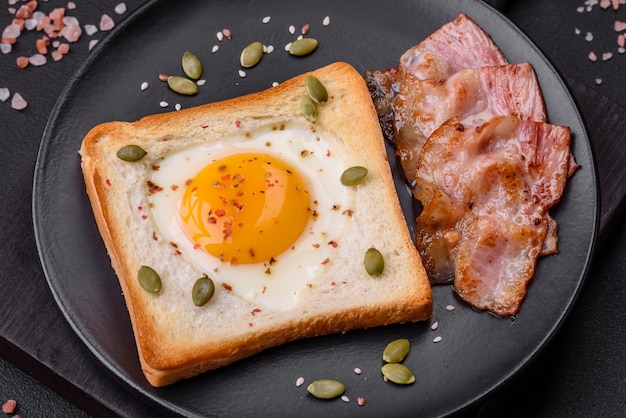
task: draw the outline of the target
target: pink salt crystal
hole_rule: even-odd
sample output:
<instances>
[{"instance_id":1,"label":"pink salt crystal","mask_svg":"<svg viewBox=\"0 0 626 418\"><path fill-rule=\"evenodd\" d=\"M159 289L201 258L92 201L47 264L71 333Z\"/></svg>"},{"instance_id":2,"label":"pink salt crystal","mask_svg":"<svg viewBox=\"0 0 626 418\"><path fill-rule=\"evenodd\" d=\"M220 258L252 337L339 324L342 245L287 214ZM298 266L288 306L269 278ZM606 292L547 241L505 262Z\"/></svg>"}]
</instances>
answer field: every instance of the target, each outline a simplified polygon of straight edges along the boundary
<instances>
[{"instance_id":1,"label":"pink salt crystal","mask_svg":"<svg viewBox=\"0 0 626 418\"><path fill-rule=\"evenodd\" d=\"M89 41L88 49L91 50L98 42L98 40L97 39L93 39Z\"/></svg>"},{"instance_id":2,"label":"pink salt crystal","mask_svg":"<svg viewBox=\"0 0 626 418\"><path fill-rule=\"evenodd\" d=\"M105 14L103 14L100 21L99 25L99 29L102 31L108 31L112 29L115 25L114 21L113 20L109 15Z\"/></svg>"},{"instance_id":3,"label":"pink salt crystal","mask_svg":"<svg viewBox=\"0 0 626 418\"><path fill-rule=\"evenodd\" d=\"M614 24L614 28L615 32L620 32L626 30L626 22L618 21L616 20Z\"/></svg>"},{"instance_id":4,"label":"pink salt crystal","mask_svg":"<svg viewBox=\"0 0 626 418\"><path fill-rule=\"evenodd\" d=\"M22 110L27 107L27 103L24 99L20 94L16 92L13 96L12 100L11 101L11 107L16 110Z\"/></svg>"},{"instance_id":5,"label":"pink salt crystal","mask_svg":"<svg viewBox=\"0 0 626 418\"><path fill-rule=\"evenodd\" d=\"M88 36L90 36L97 32L98 30L96 26L91 24L87 24L84 26L85 32L86 32Z\"/></svg>"},{"instance_id":6,"label":"pink salt crystal","mask_svg":"<svg viewBox=\"0 0 626 418\"><path fill-rule=\"evenodd\" d=\"M39 66L43 65L47 63L47 60L45 56L40 54L33 54L29 59L29 63L34 66Z\"/></svg>"},{"instance_id":7,"label":"pink salt crystal","mask_svg":"<svg viewBox=\"0 0 626 418\"><path fill-rule=\"evenodd\" d=\"M37 9L38 5L37 0L31 0L25 5L31 10L29 11L33 12Z\"/></svg>"},{"instance_id":8,"label":"pink salt crystal","mask_svg":"<svg viewBox=\"0 0 626 418\"><path fill-rule=\"evenodd\" d=\"M17 0L8 0L8 4L10 5L14 5L19 1Z\"/></svg>"},{"instance_id":9,"label":"pink salt crystal","mask_svg":"<svg viewBox=\"0 0 626 418\"><path fill-rule=\"evenodd\" d=\"M626 45L626 37L624 34L620 34L617 39L618 46L623 47Z\"/></svg>"},{"instance_id":10,"label":"pink salt crystal","mask_svg":"<svg viewBox=\"0 0 626 418\"><path fill-rule=\"evenodd\" d=\"M82 30L80 26L76 24L72 24L64 27L61 33L64 38L70 42L77 42L80 37L82 33Z\"/></svg>"},{"instance_id":11,"label":"pink salt crystal","mask_svg":"<svg viewBox=\"0 0 626 418\"><path fill-rule=\"evenodd\" d=\"M0 100L1 102L5 102L10 96L10 92L8 88L0 88Z\"/></svg>"},{"instance_id":12,"label":"pink salt crystal","mask_svg":"<svg viewBox=\"0 0 626 418\"><path fill-rule=\"evenodd\" d=\"M35 28L36 28L38 21L36 18L32 18L27 20L26 20L24 25L27 30L31 30Z\"/></svg>"},{"instance_id":13,"label":"pink salt crystal","mask_svg":"<svg viewBox=\"0 0 626 418\"><path fill-rule=\"evenodd\" d=\"M29 63L29 61L28 57L23 56L19 56L16 60L16 64L18 68L22 69L27 67Z\"/></svg>"},{"instance_id":14,"label":"pink salt crystal","mask_svg":"<svg viewBox=\"0 0 626 418\"><path fill-rule=\"evenodd\" d=\"M60 60L63 58L63 54L57 50L53 50L55 51L52 51L51 56L52 58L55 62Z\"/></svg>"},{"instance_id":15,"label":"pink salt crystal","mask_svg":"<svg viewBox=\"0 0 626 418\"><path fill-rule=\"evenodd\" d=\"M36 28L37 31L41 31L42 30L50 24L51 20L52 19L48 16L43 16L38 22Z\"/></svg>"},{"instance_id":16,"label":"pink salt crystal","mask_svg":"<svg viewBox=\"0 0 626 418\"><path fill-rule=\"evenodd\" d=\"M32 18L32 12L28 6L27 5L23 5L16 11L15 16L17 18L24 19L28 19Z\"/></svg>"},{"instance_id":17,"label":"pink salt crystal","mask_svg":"<svg viewBox=\"0 0 626 418\"><path fill-rule=\"evenodd\" d=\"M73 2L68 2L67 4L67 8L71 10L76 8L76 4Z\"/></svg>"},{"instance_id":18,"label":"pink salt crystal","mask_svg":"<svg viewBox=\"0 0 626 418\"><path fill-rule=\"evenodd\" d=\"M588 59L593 62L597 61L597 57L595 53L592 50L588 55Z\"/></svg>"},{"instance_id":19,"label":"pink salt crystal","mask_svg":"<svg viewBox=\"0 0 626 418\"><path fill-rule=\"evenodd\" d=\"M610 52L606 52L602 54L602 60L605 61L606 61L612 58L613 54Z\"/></svg>"},{"instance_id":20,"label":"pink salt crystal","mask_svg":"<svg viewBox=\"0 0 626 418\"><path fill-rule=\"evenodd\" d=\"M60 43L58 47L58 52L64 55L66 55L68 52L69 54L70 46L70 45L66 43Z\"/></svg>"},{"instance_id":21,"label":"pink salt crystal","mask_svg":"<svg viewBox=\"0 0 626 418\"><path fill-rule=\"evenodd\" d=\"M601 0L600 5L601 8L606 9L611 6L611 0Z\"/></svg>"},{"instance_id":22,"label":"pink salt crystal","mask_svg":"<svg viewBox=\"0 0 626 418\"><path fill-rule=\"evenodd\" d=\"M52 21L62 21L65 14L65 8L55 8L50 12L49 16Z\"/></svg>"},{"instance_id":23,"label":"pink salt crystal","mask_svg":"<svg viewBox=\"0 0 626 418\"><path fill-rule=\"evenodd\" d=\"M20 26L16 24L11 24L7 26L6 26L2 33L2 38L15 39L19 37L21 33Z\"/></svg>"},{"instance_id":24,"label":"pink salt crystal","mask_svg":"<svg viewBox=\"0 0 626 418\"><path fill-rule=\"evenodd\" d=\"M124 14L127 10L126 4L122 2L115 6L115 9L114 9L117 14Z\"/></svg>"},{"instance_id":25,"label":"pink salt crystal","mask_svg":"<svg viewBox=\"0 0 626 418\"><path fill-rule=\"evenodd\" d=\"M0 42L0 52L2 52L4 54L9 54L12 50L12 45L8 43Z\"/></svg>"},{"instance_id":26,"label":"pink salt crystal","mask_svg":"<svg viewBox=\"0 0 626 418\"><path fill-rule=\"evenodd\" d=\"M16 11L16 9L12 7L9 7L8 10L9 14L14 15L15 15Z\"/></svg>"}]
</instances>

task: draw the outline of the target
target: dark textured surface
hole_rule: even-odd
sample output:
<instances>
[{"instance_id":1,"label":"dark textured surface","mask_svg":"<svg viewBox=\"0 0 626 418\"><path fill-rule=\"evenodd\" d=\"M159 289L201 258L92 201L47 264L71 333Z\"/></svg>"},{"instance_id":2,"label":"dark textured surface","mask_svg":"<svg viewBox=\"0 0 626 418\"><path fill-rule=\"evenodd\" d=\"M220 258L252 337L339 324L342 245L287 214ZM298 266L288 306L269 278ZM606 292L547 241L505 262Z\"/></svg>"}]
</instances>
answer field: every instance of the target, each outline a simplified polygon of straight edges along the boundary
<instances>
[{"instance_id":1,"label":"dark textured surface","mask_svg":"<svg viewBox=\"0 0 626 418\"><path fill-rule=\"evenodd\" d=\"M592 139L598 155L601 184L612 187L610 194L603 195L603 204L615 215L608 230L579 298L566 322L548 347L523 371L490 397L489 402L480 405L463 415L500 416L504 415L549 417L564 416L623 416L626 409L626 367L621 351L626 335L622 322L626 289L623 283L626 267L626 244L622 238L626 232L626 224L619 215L617 202L621 201L626 180L623 169L624 111L611 101L593 93L597 89L624 105L626 96L623 74L613 74L614 68L624 68L624 56L617 55L609 62L592 64L586 58L590 45L574 33L574 28L603 32L615 17L625 21L623 10L613 16L598 9L587 15L578 13L569 1L542 2L537 0L514 3L505 10L512 20L525 30L564 73L572 77L571 83L589 124ZM30 106L23 112L11 111L8 102L0 103L1 142L0 165L4 177L0 187L0 278L4 299L0 307L0 354L94 416L117 413L122 416L154 416L154 412L117 383L88 352L67 324L56 306L44 279L37 257L32 229L30 203L34 163L44 125L56 98L73 71L87 55L87 36L65 60L21 72L12 65L20 48L26 48L27 43L22 41L12 54L0 56L0 86L23 93ZM18 403L24 416L79 415L63 398L55 396L31 378L9 366L2 374L1 401L20 395ZM74 14L81 17L81 23L97 23L102 12L109 12L115 19L120 20L112 11L117 1L80 4ZM9 20L4 12L0 17L2 28ZM604 79L600 86L593 84L596 77ZM129 9L141 3L128 1Z\"/></svg>"}]
</instances>

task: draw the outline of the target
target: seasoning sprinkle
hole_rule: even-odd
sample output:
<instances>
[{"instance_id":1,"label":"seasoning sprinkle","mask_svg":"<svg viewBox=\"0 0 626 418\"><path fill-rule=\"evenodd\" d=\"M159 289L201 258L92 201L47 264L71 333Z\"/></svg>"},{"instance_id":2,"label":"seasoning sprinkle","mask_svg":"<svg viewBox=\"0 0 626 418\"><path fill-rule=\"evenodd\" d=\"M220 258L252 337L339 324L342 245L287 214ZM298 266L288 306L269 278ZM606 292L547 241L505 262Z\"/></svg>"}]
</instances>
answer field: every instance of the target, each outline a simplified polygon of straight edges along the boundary
<instances>
[{"instance_id":1,"label":"seasoning sprinkle","mask_svg":"<svg viewBox=\"0 0 626 418\"><path fill-rule=\"evenodd\" d=\"M298 379L297 377L296 383L295 383L297 387L299 387L303 385L305 381L303 377L299 377Z\"/></svg>"},{"instance_id":2,"label":"seasoning sprinkle","mask_svg":"<svg viewBox=\"0 0 626 418\"><path fill-rule=\"evenodd\" d=\"M145 91L148 87L149 86L148 82L144 81L143 83L142 81L141 88L140 86L141 90L141 91Z\"/></svg>"},{"instance_id":3,"label":"seasoning sprinkle","mask_svg":"<svg viewBox=\"0 0 626 418\"><path fill-rule=\"evenodd\" d=\"M447 311L454 311L455 309L456 308L452 305L447 305L446 308Z\"/></svg>"},{"instance_id":4,"label":"seasoning sprinkle","mask_svg":"<svg viewBox=\"0 0 626 418\"><path fill-rule=\"evenodd\" d=\"M271 18L271 16L267 16L262 19L262 23L266 24L270 22Z\"/></svg>"},{"instance_id":5,"label":"seasoning sprinkle","mask_svg":"<svg viewBox=\"0 0 626 418\"><path fill-rule=\"evenodd\" d=\"M434 322L431 326L431 330L435 331L436 330L438 329L439 325L439 323L438 322Z\"/></svg>"},{"instance_id":6,"label":"seasoning sprinkle","mask_svg":"<svg viewBox=\"0 0 626 418\"><path fill-rule=\"evenodd\" d=\"M440 336L438 336L433 339L433 343L438 343L442 341L442 337Z\"/></svg>"},{"instance_id":7,"label":"seasoning sprinkle","mask_svg":"<svg viewBox=\"0 0 626 418\"><path fill-rule=\"evenodd\" d=\"M161 101L159 104L160 107L165 108L169 106L168 102L165 101Z\"/></svg>"},{"instance_id":8,"label":"seasoning sprinkle","mask_svg":"<svg viewBox=\"0 0 626 418\"><path fill-rule=\"evenodd\" d=\"M326 16L323 20L322 22L323 26L329 26L330 22L330 17L328 16Z\"/></svg>"},{"instance_id":9,"label":"seasoning sprinkle","mask_svg":"<svg viewBox=\"0 0 626 418\"><path fill-rule=\"evenodd\" d=\"M350 400L346 395L342 395L341 398L342 401L348 403L350 402Z\"/></svg>"}]
</instances>

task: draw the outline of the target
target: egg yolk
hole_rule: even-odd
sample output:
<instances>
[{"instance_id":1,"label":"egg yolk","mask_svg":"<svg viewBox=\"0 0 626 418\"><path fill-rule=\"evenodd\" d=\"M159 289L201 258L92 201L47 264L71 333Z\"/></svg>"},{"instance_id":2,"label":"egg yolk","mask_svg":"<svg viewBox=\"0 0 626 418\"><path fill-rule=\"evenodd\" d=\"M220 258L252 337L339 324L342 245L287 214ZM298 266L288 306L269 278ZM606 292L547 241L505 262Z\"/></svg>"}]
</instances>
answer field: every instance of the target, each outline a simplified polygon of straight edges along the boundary
<instances>
[{"instance_id":1,"label":"egg yolk","mask_svg":"<svg viewBox=\"0 0 626 418\"><path fill-rule=\"evenodd\" d=\"M288 164L269 155L252 153L244 153L225 157L206 166L188 184L180 204L179 213L185 233L193 241L195 246L226 262L248 264L270 260L291 247L301 234L312 215L310 196L300 175Z\"/></svg>"}]
</instances>

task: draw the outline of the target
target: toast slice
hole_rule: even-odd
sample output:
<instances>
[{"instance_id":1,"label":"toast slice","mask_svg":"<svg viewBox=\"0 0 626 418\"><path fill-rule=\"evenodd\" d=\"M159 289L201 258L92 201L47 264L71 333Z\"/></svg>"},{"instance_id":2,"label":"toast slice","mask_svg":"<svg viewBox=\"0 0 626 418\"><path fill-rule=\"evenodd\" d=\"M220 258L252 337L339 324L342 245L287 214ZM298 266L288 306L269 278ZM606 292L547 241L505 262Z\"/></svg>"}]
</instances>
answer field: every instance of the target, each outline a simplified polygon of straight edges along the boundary
<instances>
[{"instance_id":1,"label":"toast slice","mask_svg":"<svg viewBox=\"0 0 626 418\"><path fill-rule=\"evenodd\" d=\"M301 75L262 92L179 111L149 116L133 123L111 122L96 126L84 138L80 151L86 188L97 224L121 286L132 324L142 369L150 384L159 387L223 366L271 347L299 339L362 328L426 320L433 313L431 288L419 256L411 239L395 190L379 124L366 84L360 74L347 63L335 63L310 73ZM293 264L293 298L264 298L265 290L279 287L268 272L310 235L306 229L290 249L269 259L259 261L261 283L267 283L261 292L247 291L244 284L233 284L239 268L253 269L255 265L223 261L168 235L160 222L154 194L171 192L169 185L154 185L154 174L168 157L182 150L219 143L224 150L266 134L275 143L283 140L274 132L302 133L301 145L311 139L328 151L319 158L323 166L317 170L322 181L304 170L304 182L316 182L334 190L337 201L332 208L316 207L313 212L336 215L319 236L321 256L303 257ZM301 112L300 99L306 94L305 77L311 74L318 78L328 91L329 101L317 105L318 115L316 122L309 122ZM216 289L209 302L202 306L193 304L191 294L195 281L205 274L213 280ZM358 185L346 186L340 183L338 174L325 179L326 172L337 173L354 166L363 166L369 171ZM137 280L140 266L150 266L161 278L161 289L155 293L147 292ZM371 276L364 267L365 252L372 247L377 248L385 261L381 275ZM124 161L116 156L119 149L131 144L141 147L147 154L137 162ZM297 158L306 159L305 152L299 152L292 165L298 168ZM211 270L201 263L203 259L211 260ZM333 165L335 171L325 170L326 162ZM303 281L306 271L316 271Z\"/></svg>"}]
</instances>

